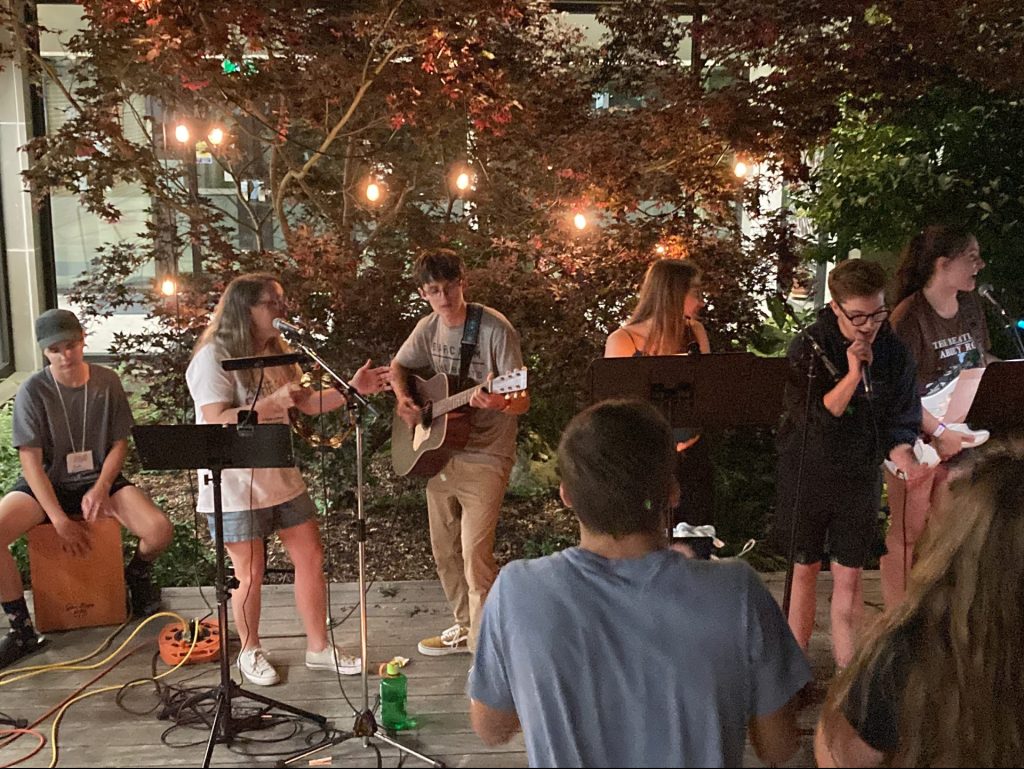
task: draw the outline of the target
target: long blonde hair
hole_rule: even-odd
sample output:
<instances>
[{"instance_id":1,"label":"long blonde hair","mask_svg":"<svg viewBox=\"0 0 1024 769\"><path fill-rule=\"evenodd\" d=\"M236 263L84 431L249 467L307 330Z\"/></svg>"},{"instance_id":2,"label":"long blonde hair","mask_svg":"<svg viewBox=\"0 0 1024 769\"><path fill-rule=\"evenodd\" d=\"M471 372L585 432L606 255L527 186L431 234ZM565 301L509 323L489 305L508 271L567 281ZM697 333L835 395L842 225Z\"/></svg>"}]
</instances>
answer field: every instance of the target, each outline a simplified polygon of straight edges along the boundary
<instances>
[{"instance_id":1,"label":"long blonde hair","mask_svg":"<svg viewBox=\"0 0 1024 769\"><path fill-rule=\"evenodd\" d=\"M906 680L897 693L899 746L883 760L889 766L1020 766L1024 755L1024 441L1016 440L980 449L981 456L951 483L948 495L924 534L904 603L880 619L864 641L859 654L832 689L824 709L824 722L840 717L854 680L865 682L891 647L893 634L911 639L905 666ZM865 698L848 704L857 712L866 712L869 702Z\"/></svg>"},{"instance_id":2,"label":"long blonde hair","mask_svg":"<svg viewBox=\"0 0 1024 769\"><path fill-rule=\"evenodd\" d=\"M649 266L640 290L637 306L629 320L630 325L650 320L650 324L643 350L648 355L670 355L687 351L687 345L696 338L683 310L685 300L693 283L700 278L700 269L690 261L671 259L659 259Z\"/></svg>"},{"instance_id":3,"label":"long blonde hair","mask_svg":"<svg viewBox=\"0 0 1024 769\"><path fill-rule=\"evenodd\" d=\"M193 357L204 346L212 342L230 358L291 352L289 346L279 337L275 337L270 343L269 349L256 351L254 343L251 309L260 302L265 291L281 283L277 277L269 273L251 273L237 276L229 283L215 308L208 325L198 340L193 352ZM297 378L302 374L297 365L265 369L265 388L273 389ZM254 369L236 372L246 386L251 389L255 387L259 377Z\"/></svg>"}]
</instances>

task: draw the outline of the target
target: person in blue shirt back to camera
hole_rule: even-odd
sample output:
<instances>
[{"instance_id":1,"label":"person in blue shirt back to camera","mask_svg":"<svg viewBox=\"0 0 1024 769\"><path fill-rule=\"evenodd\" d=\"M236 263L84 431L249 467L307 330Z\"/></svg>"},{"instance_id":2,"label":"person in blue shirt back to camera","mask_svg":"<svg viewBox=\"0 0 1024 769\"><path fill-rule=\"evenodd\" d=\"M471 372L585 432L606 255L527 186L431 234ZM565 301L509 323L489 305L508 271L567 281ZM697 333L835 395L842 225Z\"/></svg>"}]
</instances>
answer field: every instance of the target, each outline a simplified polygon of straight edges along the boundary
<instances>
[{"instance_id":1,"label":"person in blue shirt back to camera","mask_svg":"<svg viewBox=\"0 0 1024 769\"><path fill-rule=\"evenodd\" d=\"M472 726L486 744L501 744L523 729L530 766L741 766L748 731L757 755L766 762L781 763L798 748L795 698L812 674L779 608L755 572L745 562L692 560L668 546L664 522L679 493L674 475L675 455L670 428L655 408L638 402L608 401L589 407L570 422L558 447L562 499L580 519L580 545L547 557L512 562L501 570L485 606L478 647L468 683Z\"/></svg>"}]
</instances>

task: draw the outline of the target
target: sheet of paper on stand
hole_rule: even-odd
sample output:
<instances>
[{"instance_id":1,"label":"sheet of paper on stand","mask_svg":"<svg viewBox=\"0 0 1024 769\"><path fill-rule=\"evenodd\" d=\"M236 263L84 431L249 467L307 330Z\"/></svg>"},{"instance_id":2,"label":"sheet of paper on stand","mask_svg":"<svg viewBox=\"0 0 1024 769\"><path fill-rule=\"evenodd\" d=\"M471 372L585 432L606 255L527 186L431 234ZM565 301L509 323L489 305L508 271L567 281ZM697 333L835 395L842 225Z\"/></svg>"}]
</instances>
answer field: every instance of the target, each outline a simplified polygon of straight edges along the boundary
<instances>
[{"instance_id":1,"label":"sheet of paper on stand","mask_svg":"<svg viewBox=\"0 0 1024 769\"><path fill-rule=\"evenodd\" d=\"M931 395L922 397L922 406L939 419L947 423L963 423L975 396L982 376L984 372L983 368L964 369L957 377L939 391Z\"/></svg>"}]
</instances>

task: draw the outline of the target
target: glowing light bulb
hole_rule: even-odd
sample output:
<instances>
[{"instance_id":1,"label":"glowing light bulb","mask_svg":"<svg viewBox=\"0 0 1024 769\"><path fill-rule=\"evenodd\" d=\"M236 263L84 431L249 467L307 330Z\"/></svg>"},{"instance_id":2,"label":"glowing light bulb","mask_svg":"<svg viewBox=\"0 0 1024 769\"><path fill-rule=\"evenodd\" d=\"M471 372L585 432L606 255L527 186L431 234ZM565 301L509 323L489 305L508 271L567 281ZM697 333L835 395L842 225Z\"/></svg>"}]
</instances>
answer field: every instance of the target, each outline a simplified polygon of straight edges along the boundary
<instances>
[{"instance_id":1,"label":"glowing light bulb","mask_svg":"<svg viewBox=\"0 0 1024 769\"><path fill-rule=\"evenodd\" d=\"M188 142L190 138L190 132L188 128L185 124L178 124L175 128L174 134L177 141L184 144Z\"/></svg>"},{"instance_id":2,"label":"glowing light bulb","mask_svg":"<svg viewBox=\"0 0 1024 769\"><path fill-rule=\"evenodd\" d=\"M464 191L470 186L470 179L469 174L465 172L460 172L456 178L455 185L459 190Z\"/></svg>"},{"instance_id":3,"label":"glowing light bulb","mask_svg":"<svg viewBox=\"0 0 1024 769\"><path fill-rule=\"evenodd\" d=\"M663 244L658 244L655 248L655 252L660 255L662 255L666 253L666 248Z\"/></svg>"},{"instance_id":4,"label":"glowing light bulb","mask_svg":"<svg viewBox=\"0 0 1024 769\"><path fill-rule=\"evenodd\" d=\"M166 278L161 283L160 291L165 296L173 296L176 292L176 282L171 278Z\"/></svg>"},{"instance_id":5,"label":"glowing light bulb","mask_svg":"<svg viewBox=\"0 0 1024 769\"><path fill-rule=\"evenodd\" d=\"M582 231L586 228L588 223L585 215L581 213L576 213L573 218L573 223L576 228L577 229Z\"/></svg>"},{"instance_id":6,"label":"glowing light bulb","mask_svg":"<svg viewBox=\"0 0 1024 769\"><path fill-rule=\"evenodd\" d=\"M734 166L734 172L735 176L739 178L743 178L747 176L750 170L748 165L743 161L737 161Z\"/></svg>"},{"instance_id":7,"label":"glowing light bulb","mask_svg":"<svg viewBox=\"0 0 1024 769\"><path fill-rule=\"evenodd\" d=\"M377 202L381 196L381 190L379 185L375 182L371 182L366 185L365 193L366 199L370 202Z\"/></svg>"},{"instance_id":8,"label":"glowing light bulb","mask_svg":"<svg viewBox=\"0 0 1024 769\"><path fill-rule=\"evenodd\" d=\"M224 140L224 131L219 127L213 127L208 134L208 139L211 144L216 146L221 144Z\"/></svg>"}]
</instances>

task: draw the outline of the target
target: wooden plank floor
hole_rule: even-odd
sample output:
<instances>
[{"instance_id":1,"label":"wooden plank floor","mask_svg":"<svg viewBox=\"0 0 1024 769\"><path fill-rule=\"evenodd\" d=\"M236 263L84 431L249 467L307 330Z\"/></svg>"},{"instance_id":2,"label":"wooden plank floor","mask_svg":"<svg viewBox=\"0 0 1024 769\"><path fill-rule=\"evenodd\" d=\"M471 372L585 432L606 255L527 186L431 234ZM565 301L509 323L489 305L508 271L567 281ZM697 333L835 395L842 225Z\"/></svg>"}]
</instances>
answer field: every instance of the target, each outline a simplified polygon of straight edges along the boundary
<instances>
[{"instance_id":1,"label":"wooden plank floor","mask_svg":"<svg viewBox=\"0 0 1024 769\"><path fill-rule=\"evenodd\" d=\"M519 767L527 765L521 736L501 748L487 749L469 728L464 690L470 655L426 659L416 653L416 641L450 625L450 616L441 589L436 581L374 583L368 595L369 656L373 673L380 662L396 655L409 656L409 712L419 721L416 729L399 736L402 743L455 767ZM134 715L119 707L112 693L103 693L71 706L61 720L58 742L60 766L200 766L209 728L178 728L165 735L172 722L149 715ZM354 714L345 697L360 709L364 699L360 677L344 677L344 694L336 678L325 672L307 670L303 664L304 638L296 621L290 585L264 586L262 637L283 679L279 686L246 688L290 705L325 715L336 729L350 730ZM0 712L33 722L94 677L97 671L48 672L21 681L0 681ZM215 747L212 766L272 766L283 756L304 750L315 728L303 724L300 733L293 736L291 724L251 733L252 739ZM111 627L49 634L49 647L24 661L23 665L53 664L90 653L113 631ZM158 617L144 627L128 648L144 641L140 649L89 689L120 684L150 675L156 634L172 618ZM359 647L358 611L348 614L356 605L358 589L354 583L332 585L332 604L336 641L352 652ZM810 650L816 679L825 684L833 674L828 642L828 596L832 587L828 573L820 578L817 630ZM187 619L205 615L214 600L212 589L178 588L164 590L166 607ZM350 739L317 755L331 766L376 766L376 755L358 739ZM217 665L185 666L166 680L200 688L215 685L218 679ZM805 734L802 747L788 766L814 766L810 737L821 703L816 703L800 715ZM124 704L139 713L159 706L152 683L132 689ZM25 754L35 745L35 737L26 736L0 749L0 766ZM865 574L865 593L871 614L880 603L877 571ZM29 767L50 765L50 744L40 753L19 765ZM784 574L762 575L775 596L781 600ZM398 765L398 750L379 742L386 766ZM370 703L373 707L379 680L374 674L369 680ZM126 640L133 626L119 634L111 650ZM760 766L748 745L746 766ZM406 766L426 766L410 756ZM52 717L39 727L49 734ZM167 668L158 660L158 673Z\"/></svg>"}]
</instances>

